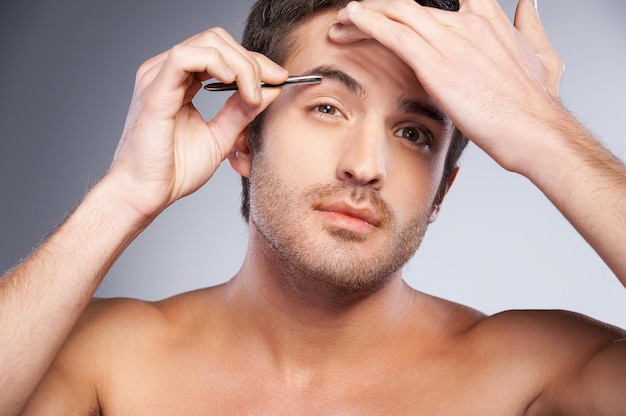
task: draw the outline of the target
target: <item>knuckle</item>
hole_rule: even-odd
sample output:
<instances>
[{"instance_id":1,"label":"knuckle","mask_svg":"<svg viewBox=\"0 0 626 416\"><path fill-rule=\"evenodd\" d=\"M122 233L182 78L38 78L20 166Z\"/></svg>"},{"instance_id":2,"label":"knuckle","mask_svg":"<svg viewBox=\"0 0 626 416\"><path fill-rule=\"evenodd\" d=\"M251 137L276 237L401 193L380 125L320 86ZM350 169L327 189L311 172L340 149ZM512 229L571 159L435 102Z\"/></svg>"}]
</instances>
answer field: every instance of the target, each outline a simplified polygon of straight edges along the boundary
<instances>
[{"instance_id":1,"label":"knuckle","mask_svg":"<svg viewBox=\"0 0 626 416\"><path fill-rule=\"evenodd\" d=\"M559 60L559 62L555 65L556 71L559 75L559 76L565 73L566 67L565 63Z\"/></svg>"},{"instance_id":2,"label":"knuckle","mask_svg":"<svg viewBox=\"0 0 626 416\"><path fill-rule=\"evenodd\" d=\"M492 25L489 19L486 17L477 13L464 13L462 17L463 21L463 25L468 32L479 39L493 31Z\"/></svg>"},{"instance_id":3,"label":"knuckle","mask_svg":"<svg viewBox=\"0 0 626 416\"><path fill-rule=\"evenodd\" d=\"M212 27L208 32L213 35L218 35L216 36L224 37L228 35L228 33L224 28L220 27Z\"/></svg>"},{"instance_id":4,"label":"knuckle","mask_svg":"<svg viewBox=\"0 0 626 416\"><path fill-rule=\"evenodd\" d=\"M485 17L481 15L477 14L472 14L468 16L469 25L474 28L480 32L485 32L491 29L491 24L489 20Z\"/></svg>"},{"instance_id":5,"label":"knuckle","mask_svg":"<svg viewBox=\"0 0 626 416\"><path fill-rule=\"evenodd\" d=\"M169 53L169 57L173 59L176 59L183 55L186 48L185 46L181 44L176 44L178 45L175 45L171 48Z\"/></svg>"},{"instance_id":6,"label":"knuckle","mask_svg":"<svg viewBox=\"0 0 626 416\"><path fill-rule=\"evenodd\" d=\"M414 33L406 27L402 26L404 27L398 28L400 29L393 32L392 33L392 34L395 39L396 44L400 45L410 43L414 41L413 36L414 38Z\"/></svg>"},{"instance_id":7,"label":"knuckle","mask_svg":"<svg viewBox=\"0 0 626 416\"><path fill-rule=\"evenodd\" d=\"M143 62L138 68L136 72L136 79L139 79L143 77L163 59L163 54L159 54L159 55L153 57Z\"/></svg>"},{"instance_id":8,"label":"knuckle","mask_svg":"<svg viewBox=\"0 0 626 416\"><path fill-rule=\"evenodd\" d=\"M553 72L561 74L565 71L565 65L563 61L559 56L555 54L551 54L548 58L546 62L546 65L551 72Z\"/></svg>"},{"instance_id":9,"label":"knuckle","mask_svg":"<svg viewBox=\"0 0 626 416\"><path fill-rule=\"evenodd\" d=\"M150 61L146 61L140 65L136 72L136 80L139 80L143 78L152 66L150 63Z\"/></svg>"},{"instance_id":10,"label":"knuckle","mask_svg":"<svg viewBox=\"0 0 626 416\"><path fill-rule=\"evenodd\" d=\"M155 64L150 61L147 61L141 65L138 69L136 73L135 79L135 83L136 87L142 90L146 89L149 84L150 84L152 77L149 73L154 72Z\"/></svg>"},{"instance_id":11,"label":"knuckle","mask_svg":"<svg viewBox=\"0 0 626 416\"><path fill-rule=\"evenodd\" d=\"M205 49L205 53L208 59L212 61L219 59L221 57L221 53L220 52L217 48L213 47L208 47Z\"/></svg>"},{"instance_id":12,"label":"knuckle","mask_svg":"<svg viewBox=\"0 0 626 416\"><path fill-rule=\"evenodd\" d=\"M223 28L219 27L214 27L204 32L201 36L202 41L212 45L224 40L227 35L227 33Z\"/></svg>"}]
</instances>

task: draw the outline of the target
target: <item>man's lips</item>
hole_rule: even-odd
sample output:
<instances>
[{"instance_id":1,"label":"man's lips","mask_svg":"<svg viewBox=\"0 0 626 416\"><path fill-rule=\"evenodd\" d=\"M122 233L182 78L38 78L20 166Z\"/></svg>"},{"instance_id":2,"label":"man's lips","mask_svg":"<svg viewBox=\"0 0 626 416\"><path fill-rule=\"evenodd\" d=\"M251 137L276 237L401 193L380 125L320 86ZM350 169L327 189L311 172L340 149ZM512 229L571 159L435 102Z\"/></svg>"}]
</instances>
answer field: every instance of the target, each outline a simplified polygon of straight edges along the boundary
<instances>
[{"instance_id":1,"label":"man's lips","mask_svg":"<svg viewBox=\"0 0 626 416\"><path fill-rule=\"evenodd\" d=\"M360 220L374 227L378 227L379 223L379 218L371 207L356 207L344 201L338 201L324 204L317 206L316 210L323 212L337 214L354 219Z\"/></svg>"}]
</instances>

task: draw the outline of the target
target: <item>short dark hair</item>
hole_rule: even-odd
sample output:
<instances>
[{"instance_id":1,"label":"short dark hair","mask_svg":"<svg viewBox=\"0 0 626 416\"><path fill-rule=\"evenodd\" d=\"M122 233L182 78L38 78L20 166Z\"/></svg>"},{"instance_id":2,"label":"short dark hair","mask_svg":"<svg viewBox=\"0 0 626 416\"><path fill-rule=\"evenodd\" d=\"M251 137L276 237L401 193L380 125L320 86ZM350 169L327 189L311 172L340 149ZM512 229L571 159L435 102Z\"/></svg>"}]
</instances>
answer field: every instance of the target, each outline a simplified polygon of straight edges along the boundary
<instances>
[{"instance_id":1,"label":"short dark hair","mask_svg":"<svg viewBox=\"0 0 626 416\"><path fill-rule=\"evenodd\" d=\"M292 33L308 18L322 11L332 9L339 9L347 5L352 0L258 0L253 6L248 17L243 36L242 46L249 50L261 53L278 64L284 64L292 50ZM444 196L454 168L468 142L467 138L455 127L453 132L451 144L446 157L443 176L434 203L438 203ZM249 125L248 143L252 151L258 150L261 144L262 130L265 112L263 112ZM459 0L416 0L420 5L451 11L459 11ZM249 221L249 179L242 176L242 196L241 213L245 220Z\"/></svg>"}]
</instances>

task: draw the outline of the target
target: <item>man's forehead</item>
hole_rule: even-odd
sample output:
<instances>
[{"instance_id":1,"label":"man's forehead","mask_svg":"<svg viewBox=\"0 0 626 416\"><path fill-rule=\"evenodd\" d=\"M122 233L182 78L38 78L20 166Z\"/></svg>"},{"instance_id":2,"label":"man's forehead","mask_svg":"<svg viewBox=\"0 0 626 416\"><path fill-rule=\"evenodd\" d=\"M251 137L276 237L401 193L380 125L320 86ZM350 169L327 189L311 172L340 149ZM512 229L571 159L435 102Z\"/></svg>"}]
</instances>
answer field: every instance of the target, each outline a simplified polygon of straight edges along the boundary
<instances>
[{"instance_id":1,"label":"man's forehead","mask_svg":"<svg viewBox=\"0 0 626 416\"><path fill-rule=\"evenodd\" d=\"M347 44L339 44L330 39L329 32L331 26L337 22L336 15L336 10L326 10L312 16L301 24L296 30L289 35L290 51L284 65L294 75L308 73L314 68L336 67L351 75L356 79L364 78L355 73L352 69L357 69L360 74L375 73L376 77L383 75L387 78L402 79L400 83L403 87L413 83L420 86L413 70L391 50L374 39L367 39ZM339 80L341 73L329 73L329 75Z\"/></svg>"},{"instance_id":2,"label":"man's forehead","mask_svg":"<svg viewBox=\"0 0 626 416\"><path fill-rule=\"evenodd\" d=\"M451 124L449 118L424 90L412 69L392 51L378 42L370 39L344 45L333 42L328 35L329 29L336 21L336 10L325 10L306 20L293 34L293 49L285 65L292 75L305 75L320 74L327 81L340 85L348 91L362 99L366 99L371 91L377 89L389 94L398 112L424 115L446 127Z\"/></svg>"}]
</instances>

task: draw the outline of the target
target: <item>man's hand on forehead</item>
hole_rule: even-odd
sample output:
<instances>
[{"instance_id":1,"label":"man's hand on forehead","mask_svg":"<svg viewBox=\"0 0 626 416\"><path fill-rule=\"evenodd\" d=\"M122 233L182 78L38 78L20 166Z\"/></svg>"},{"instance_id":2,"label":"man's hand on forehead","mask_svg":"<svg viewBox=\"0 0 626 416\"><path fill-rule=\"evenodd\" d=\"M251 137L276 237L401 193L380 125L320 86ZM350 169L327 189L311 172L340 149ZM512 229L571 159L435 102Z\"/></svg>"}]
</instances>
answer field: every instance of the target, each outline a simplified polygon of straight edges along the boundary
<instances>
[{"instance_id":1,"label":"man's hand on forehead","mask_svg":"<svg viewBox=\"0 0 626 416\"><path fill-rule=\"evenodd\" d=\"M377 37L374 31L362 30L359 25L352 21L350 16L359 15L363 10L363 5L379 12L380 16L370 15L372 26L387 25L384 17L396 19L404 14L398 12L398 8L406 8L406 13L415 18L405 19L409 21L414 20L416 25L423 26L428 22L433 23L432 18L423 12L427 12L439 22L460 33L461 25L482 24L488 23L502 41L509 41L512 27L508 18L495 0L470 0L460 1L460 11L456 12L422 6L414 0L389 1L395 5L387 7L395 14L386 14L385 9L377 8L376 1L353 2L338 12L338 23L330 27L329 38L341 45L374 38L382 42L384 38ZM562 63L554 51L538 17L536 0L520 0L515 17L514 41L511 47L522 47L524 55L530 64L536 59L543 65L533 65L533 71L544 83L554 97L558 96L558 90L562 69ZM398 42L411 39L415 34L423 35L427 32L406 30L410 25L403 28L401 23L396 29L399 33L393 33L391 37L398 36ZM457 13L473 16L466 20ZM478 16L487 20L480 23ZM455 26L452 22L460 20Z\"/></svg>"},{"instance_id":2,"label":"man's hand on forehead","mask_svg":"<svg viewBox=\"0 0 626 416\"><path fill-rule=\"evenodd\" d=\"M562 110L557 95L563 65L552 48L541 23L533 0L519 0L514 26L495 0L463 0L459 13L421 6L412 0L367 0L362 2L352 2L338 12L338 23L330 28L328 37L336 43L347 44L366 39L375 39L398 55L415 73L420 82L461 131L505 168L516 171L524 170L519 156L529 152L528 141L541 136L544 127L539 120ZM534 124L537 132L528 127Z\"/></svg>"}]
</instances>

